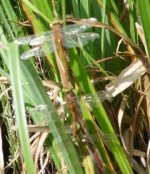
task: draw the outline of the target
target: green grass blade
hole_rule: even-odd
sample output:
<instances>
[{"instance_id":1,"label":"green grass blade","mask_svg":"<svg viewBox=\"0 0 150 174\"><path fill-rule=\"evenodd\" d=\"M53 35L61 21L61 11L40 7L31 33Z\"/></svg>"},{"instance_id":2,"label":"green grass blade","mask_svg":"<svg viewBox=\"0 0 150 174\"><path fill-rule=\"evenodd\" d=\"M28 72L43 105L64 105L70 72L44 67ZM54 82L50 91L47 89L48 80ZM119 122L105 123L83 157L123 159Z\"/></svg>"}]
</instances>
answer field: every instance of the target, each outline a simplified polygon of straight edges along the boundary
<instances>
[{"instance_id":1,"label":"green grass blade","mask_svg":"<svg viewBox=\"0 0 150 174\"><path fill-rule=\"evenodd\" d=\"M29 174L36 174L35 166L34 166L33 162L32 155L30 147L29 138L27 127L27 123L26 119L24 103L22 85L21 76L20 63L19 56L19 52L18 45L17 47L14 43L10 43L12 44L9 44L9 49L8 54L9 52L9 66L11 81L13 95L15 111L16 120L16 124L18 129L20 142L21 144L22 151L24 158L26 169Z\"/></svg>"},{"instance_id":2,"label":"green grass blade","mask_svg":"<svg viewBox=\"0 0 150 174\"><path fill-rule=\"evenodd\" d=\"M150 37L149 33L150 29L150 15L148 15L150 11L150 1L148 0L138 0L138 5L140 13L141 20L143 25L143 28L145 36L147 46L149 57L150 59Z\"/></svg>"},{"instance_id":3,"label":"green grass blade","mask_svg":"<svg viewBox=\"0 0 150 174\"><path fill-rule=\"evenodd\" d=\"M79 3L79 1L77 0L72 0L73 14L78 20L80 17Z\"/></svg>"},{"instance_id":4,"label":"green grass blade","mask_svg":"<svg viewBox=\"0 0 150 174\"><path fill-rule=\"evenodd\" d=\"M3 22L3 24L6 29L9 33L11 38L14 39L15 38L13 33L12 29L8 23L8 20L7 22L6 18L4 14L4 9L3 11L1 4L0 6L0 13L1 19Z\"/></svg>"},{"instance_id":5,"label":"green grass blade","mask_svg":"<svg viewBox=\"0 0 150 174\"><path fill-rule=\"evenodd\" d=\"M136 16L135 7L134 9L135 3L135 2L131 0L127 1L129 2L129 11L130 25L130 30L131 36L134 42L136 42L136 33L137 35L135 28L135 23L137 19Z\"/></svg>"},{"instance_id":6,"label":"green grass blade","mask_svg":"<svg viewBox=\"0 0 150 174\"><path fill-rule=\"evenodd\" d=\"M36 13L42 17L43 19L49 23L51 23L51 20L43 13L37 8L34 4L27 0L23 0L23 3L31 9Z\"/></svg>"},{"instance_id":7,"label":"green grass blade","mask_svg":"<svg viewBox=\"0 0 150 174\"><path fill-rule=\"evenodd\" d=\"M61 4L62 10L62 17L63 25L66 25L66 0L62 0Z\"/></svg>"},{"instance_id":8,"label":"green grass blade","mask_svg":"<svg viewBox=\"0 0 150 174\"><path fill-rule=\"evenodd\" d=\"M89 17L91 13L90 9L91 5L90 7L90 1L88 0L84 0L80 1L80 14L81 16L79 17L84 18L88 18Z\"/></svg>"},{"instance_id":9,"label":"green grass blade","mask_svg":"<svg viewBox=\"0 0 150 174\"><path fill-rule=\"evenodd\" d=\"M105 56L105 49L106 51L105 46L105 29L103 28L101 32L101 58L104 58ZM106 17L106 2L108 1L104 0L103 0L103 4L102 17L102 22L105 23Z\"/></svg>"},{"instance_id":10,"label":"green grass blade","mask_svg":"<svg viewBox=\"0 0 150 174\"><path fill-rule=\"evenodd\" d=\"M4 8L5 10L5 11L7 18L4 19L4 21L6 21L5 24L7 24L7 28L10 35L11 34L12 39L14 39L14 34L13 34L14 32L16 36L18 34L18 30L16 30L16 23L18 23L15 12L14 11L9 1L7 0L1 0L3 10ZM9 30L13 29L12 30L12 31ZM7 22L6 19L8 20Z\"/></svg>"}]
</instances>

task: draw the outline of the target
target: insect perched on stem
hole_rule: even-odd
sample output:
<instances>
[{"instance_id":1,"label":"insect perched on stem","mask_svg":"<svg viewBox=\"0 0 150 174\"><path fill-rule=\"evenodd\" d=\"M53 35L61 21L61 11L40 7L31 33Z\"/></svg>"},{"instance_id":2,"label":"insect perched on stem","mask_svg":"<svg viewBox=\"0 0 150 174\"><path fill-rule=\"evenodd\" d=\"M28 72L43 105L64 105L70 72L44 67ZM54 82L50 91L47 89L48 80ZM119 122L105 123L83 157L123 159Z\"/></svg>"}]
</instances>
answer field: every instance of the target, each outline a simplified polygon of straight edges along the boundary
<instances>
[{"instance_id":1,"label":"insect perched on stem","mask_svg":"<svg viewBox=\"0 0 150 174\"><path fill-rule=\"evenodd\" d=\"M16 44L23 45L27 44L33 47L27 51L26 51L21 55L21 59L25 60L26 59L33 56L38 57L36 56L41 57L50 53L54 52L55 57L57 65L63 85L64 91L66 91L66 97L65 97L69 107L72 111L71 111L73 116L74 114L74 120L76 120L75 116L76 117L79 117L79 112L77 111L76 113L76 110L79 106L78 107L77 103L70 99L75 98L74 92L73 94L72 89L72 88L70 84L70 75L68 69L68 58L66 50L66 48L81 47L88 43L89 41L93 41L98 38L99 38L99 34L98 33L88 32L86 33L84 32L92 26L84 25L74 24L66 26L62 28L60 23L58 22L51 27L52 29L51 31L45 32L40 34L27 36L28 37L23 37L16 40L15 41ZM96 20L92 18L87 20L87 22L94 23Z\"/></svg>"},{"instance_id":2,"label":"insect perched on stem","mask_svg":"<svg viewBox=\"0 0 150 174\"><path fill-rule=\"evenodd\" d=\"M80 105L78 104L78 100L73 100L75 99L75 95L72 89L72 87L70 81L70 77L68 63L69 58L68 57L67 53L66 48L81 47L85 45L90 41L94 41L96 39L100 37L98 33L89 32L85 33L85 31L91 27L91 26L75 24L69 25L62 28L60 23L55 23L52 27L52 31L45 32L37 35L33 35L17 39L15 42L16 44L23 45L28 44L33 47L21 55L21 59L25 60L26 59L33 56L37 57L41 57L53 52L54 52L55 58L60 75L63 87L65 94L65 100L67 103L68 108L72 116L73 123L72 124L73 130L72 128L73 136L77 138L77 122L80 126L80 134L83 134L89 137L87 131L86 126L84 122L82 117L82 113L80 110ZM92 142L89 142L88 144L90 151L90 153L93 153L94 159L98 158L98 154L96 157L97 152L94 149ZM96 21L92 19L91 19L88 21L91 23ZM94 160L95 162L99 160Z\"/></svg>"}]
</instances>

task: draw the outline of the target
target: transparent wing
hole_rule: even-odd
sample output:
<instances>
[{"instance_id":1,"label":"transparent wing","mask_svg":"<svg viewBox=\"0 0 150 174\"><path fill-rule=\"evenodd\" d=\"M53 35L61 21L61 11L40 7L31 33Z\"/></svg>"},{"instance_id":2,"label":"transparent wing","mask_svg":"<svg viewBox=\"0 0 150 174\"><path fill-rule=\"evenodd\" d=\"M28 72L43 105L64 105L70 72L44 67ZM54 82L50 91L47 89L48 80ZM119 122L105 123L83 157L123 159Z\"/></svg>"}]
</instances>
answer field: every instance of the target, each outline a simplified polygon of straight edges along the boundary
<instances>
[{"instance_id":1,"label":"transparent wing","mask_svg":"<svg viewBox=\"0 0 150 174\"><path fill-rule=\"evenodd\" d=\"M46 41L46 43L40 46L35 47L25 52L21 55L21 59L24 60L25 60L31 57L42 57L46 55L47 54L54 52L54 50L57 48L52 44L50 43L52 42L47 43Z\"/></svg>"},{"instance_id":2,"label":"transparent wing","mask_svg":"<svg viewBox=\"0 0 150 174\"><path fill-rule=\"evenodd\" d=\"M16 39L14 42L19 45L24 45L29 44L31 46L36 46L42 44L44 42L50 41L52 40L52 36L53 32L51 31L47 31L49 32L44 32L40 34L37 34L24 37Z\"/></svg>"},{"instance_id":3,"label":"transparent wing","mask_svg":"<svg viewBox=\"0 0 150 174\"><path fill-rule=\"evenodd\" d=\"M80 47L85 45L88 44L89 41L93 41L98 38L100 38L100 35L97 33L89 32L87 33L83 33L77 34L70 36L68 35L64 36L64 43L65 47L69 48L76 47Z\"/></svg>"},{"instance_id":4,"label":"transparent wing","mask_svg":"<svg viewBox=\"0 0 150 174\"><path fill-rule=\"evenodd\" d=\"M40 34L37 34L24 37L20 38L15 40L14 42L19 45L24 45L29 44L31 46L36 46L42 44L42 43L51 41L53 37L51 36L53 36L53 32L51 31L47 31L49 32L44 32ZM71 37L73 35L84 32L85 31L90 28L92 27L87 25L71 24L73 25L69 25L62 28L62 32L63 36L68 35ZM95 19L92 18L87 20L87 24L88 22L92 23L90 22L95 22Z\"/></svg>"},{"instance_id":5,"label":"transparent wing","mask_svg":"<svg viewBox=\"0 0 150 174\"><path fill-rule=\"evenodd\" d=\"M92 26L87 25L73 24L72 25L64 26L62 29L62 33L65 35L71 35L74 34L72 35L76 34L81 33L92 27ZM90 18L88 19L84 19L81 21L86 21L88 25L88 23L92 24L90 23L95 23L97 20L94 18Z\"/></svg>"},{"instance_id":6,"label":"transparent wing","mask_svg":"<svg viewBox=\"0 0 150 174\"><path fill-rule=\"evenodd\" d=\"M21 56L20 58L24 60L25 60L31 57L35 56L36 57L40 57L44 55L43 51L40 46L38 47L36 47L24 52Z\"/></svg>"},{"instance_id":7,"label":"transparent wing","mask_svg":"<svg viewBox=\"0 0 150 174\"><path fill-rule=\"evenodd\" d=\"M88 25L73 24L71 25L69 25L62 28L62 33L65 35L69 35L69 36L73 34L76 34L81 33L87 30L93 26ZM90 23L95 23L96 21L96 19L95 18L91 18L89 19L85 19L82 21L87 21L87 24Z\"/></svg>"},{"instance_id":8,"label":"transparent wing","mask_svg":"<svg viewBox=\"0 0 150 174\"><path fill-rule=\"evenodd\" d=\"M42 43L51 41L52 39L53 32L51 31L47 31L49 32L44 32L40 34L36 34L24 37L22 37L18 39L17 38L14 42L19 45L25 45L27 44L31 46L36 46L42 44ZM91 27L85 25L73 24L74 25L70 25L65 27L64 26L62 30L63 36L67 35L71 36L71 35L83 32L89 28Z\"/></svg>"},{"instance_id":9,"label":"transparent wing","mask_svg":"<svg viewBox=\"0 0 150 174\"><path fill-rule=\"evenodd\" d=\"M67 35L64 36L64 46L67 48L80 47L86 45L89 41L93 41L101 36L98 35L100 34L94 33L82 33L80 34L76 34L71 36ZM29 58L34 56L37 57L42 57L46 54L52 53L53 51L57 49L57 45L54 46L53 42L52 41L52 40L44 42L42 45L41 45L33 48L25 52L21 55L21 59L25 60Z\"/></svg>"},{"instance_id":10,"label":"transparent wing","mask_svg":"<svg viewBox=\"0 0 150 174\"><path fill-rule=\"evenodd\" d=\"M92 27L90 26L75 24L71 24L73 25L64 26L62 29L63 36L64 35L70 35L68 36L73 35L79 33L81 33L89 29L90 28Z\"/></svg>"}]
</instances>

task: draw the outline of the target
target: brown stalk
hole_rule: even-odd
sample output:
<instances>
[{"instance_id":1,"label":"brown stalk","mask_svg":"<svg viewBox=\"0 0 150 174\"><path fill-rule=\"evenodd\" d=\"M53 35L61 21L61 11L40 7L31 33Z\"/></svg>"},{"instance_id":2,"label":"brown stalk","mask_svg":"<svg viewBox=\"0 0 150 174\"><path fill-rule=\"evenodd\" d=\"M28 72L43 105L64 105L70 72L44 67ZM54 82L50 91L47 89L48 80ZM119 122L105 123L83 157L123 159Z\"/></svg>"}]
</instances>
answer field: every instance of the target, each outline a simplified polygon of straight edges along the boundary
<instances>
[{"instance_id":1,"label":"brown stalk","mask_svg":"<svg viewBox=\"0 0 150 174\"><path fill-rule=\"evenodd\" d=\"M69 78L69 74L67 60L67 56L66 51L64 47L63 38L61 31L61 24L57 23L55 24L54 24L52 28L54 41L54 45L58 45L57 46L58 51L56 51L56 48L54 52L57 64L60 74L63 86L64 89L68 91L69 89L70 91Z\"/></svg>"}]
</instances>

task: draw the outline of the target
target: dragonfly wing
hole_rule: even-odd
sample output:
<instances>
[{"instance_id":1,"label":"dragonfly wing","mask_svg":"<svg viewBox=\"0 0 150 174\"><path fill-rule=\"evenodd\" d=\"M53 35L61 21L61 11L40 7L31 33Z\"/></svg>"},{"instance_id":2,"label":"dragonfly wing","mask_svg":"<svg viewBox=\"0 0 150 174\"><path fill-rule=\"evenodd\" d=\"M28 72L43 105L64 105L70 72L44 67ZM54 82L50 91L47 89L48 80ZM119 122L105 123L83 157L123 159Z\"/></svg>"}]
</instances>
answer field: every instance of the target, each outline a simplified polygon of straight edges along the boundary
<instances>
[{"instance_id":1,"label":"dragonfly wing","mask_svg":"<svg viewBox=\"0 0 150 174\"><path fill-rule=\"evenodd\" d=\"M14 42L19 45L24 45L29 44L31 46L36 46L42 44L44 42L46 42L51 41L53 34L53 32L51 31L47 31L49 32L45 32L38 34L28 36L16 39ZM86 30L89 28L91 28L91 26L85 25L74 24L72 25L66 26L62 28L62 31L63 35L70 35L84 32ZM83 21L87 21L87 25L89 22L92 23L96 21L97 20L93 18L89 18L91 19L86 19Z\"/></svg>"},{"instance_id":2,"label":"dragonfly wing","mask_svg":"<svg viewBox=\"0 0 150 174\"><path fill-rule=\"evenodd\" d=\"M76 33L81 33L92 27L93 26L85 25L75 24L71 24L73 25L64 26L62 29L63 34L67 35L78 34ZM94 18L90 18L88 19L83 19L83 21L87 21L87 24L90 23L95 23L97 20Z\"/></svg>"},{"instance_id":3,"label":"dragonfly wing","mask_svg":"<svg viewBox=\"0 0 150 174\"><path fill-rule=\"evenodd\" d=\"M25 60L29 58L34 56L35 57L42 57L53 52L55 52L53 51L57 48L55 47L54 46L51 42L45 42L47 43L42 44L44 45L38 46L29 50L25 52L21 55L21 59Z\"/></svg>"},{"instance_id":4,"label":"dragonfly wing","mask_svg":"<svg viewBox=\"0 0 150 174\"><path fill-rule=\"evenodd\" d=\"M100 35L97 33L89 32L87 33L81 33L74 35L70 36L68 35L64 36L64 43L65 47L69 48L76 47L81 47L87 44L88 44L89 41L93 41L98 38L100 38Z\"/></svg>"},{"instance_id":5,"label":"dragonfly wing","mask_svg":"<svg viewBox=\"0 0 150 174\"><path fill-rule=\"evenodd\" d=\"M21 59L25 60L29 58L34 56L37 57L41 57L45 54L44 53L41 49L40 47L37 47L33 48L25 52L21 55Z\"/></svg>"},{"instance_id":6,"label":"dragonfly wing","mask_svg":"<svg viewBox=\"0 0 150 174\"><path fill-rule=\"evenodd\" d=\"M71 24L73 25L64 26L62 29L63 36L64 35L71 35L84 32L85 31L90 28L92 27L90 26L83 25L77 24Z\"/></svg>"},{"instance_id":7,"label":"dragonfly wing","mask_svg":"<svg viewBox=\"0 0 150 174\"><path fill-rule=\"evenodd\" d=\"M53 39L52 34L52 32L50 31L48 32L46 32L35 38L31 41L30 41L29 45L34 46L42 44L44 42L48 42L52 40Z\"/></svg>"},{"instance_id":8,"label":"dragonfly wing","mask_svg":"<svg viewBox=\"0 0 150 174\"><path fill-rule=\"evenodd\" d=\"M41 44L46 41L50 41L52 38L52 31L47 31L49 32L44 32L40 34L37 34L24 37L16 39L14 42L19 45L24 45L29 44L31 46L36 46Z\"/></svg>"}]
</instances>

